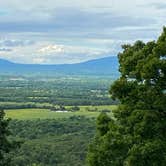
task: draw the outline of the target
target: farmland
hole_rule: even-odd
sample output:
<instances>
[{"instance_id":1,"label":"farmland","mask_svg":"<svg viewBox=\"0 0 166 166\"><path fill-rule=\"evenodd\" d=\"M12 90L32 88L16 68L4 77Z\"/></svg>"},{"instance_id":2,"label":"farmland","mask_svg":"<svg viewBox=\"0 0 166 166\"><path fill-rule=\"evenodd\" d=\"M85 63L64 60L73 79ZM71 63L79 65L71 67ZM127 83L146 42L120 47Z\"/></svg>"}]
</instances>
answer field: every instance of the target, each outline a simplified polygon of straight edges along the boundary
<instances>
[{"instance_id":1,"label":"farmland","mask_svg":"<svg viewBox=\"0 0 166 166\"><path fill-rule=\"evenodd\" d=\"M53 77L46 78L40 77L34 78L36 77L3 76L0 80L0 107L3 109L31 108L45 108L49 109L58 105L68 106L81 105L108 105L117 104L117 102L110 99L109 93L109 89L110 85L113 80L108 77L104 78L92 77L91 78L85 77Z\"/></svg>"},{"instance_id":2,"label":"farmland","mask_svg":"<svg viewBox=\"0 0 166 166\"><path fill-rule=\"evenodd\" d=\"M116 106L112 105L113 106L79 106L80 110L75 112L59 112L51 111L48 109L19 109L5 110L6 114L6 117L9 118L22 120L39 119L57 119L68 118L74 116L78 116L93 117L97 117L101 111L106 110L109 112L107 113L111 115L111 111L116 109ZM69 106L65 108L70 110L71 106Z\"/></svg>"},{"instance_id":3,"label":"farmland","mask_svg":"<svg viewBox=\"0 0 166 166\"><path fill-rule=\"evenodd\" d=\"M12 134L11 139L17 140L22 142L21 147L17 150L10 153L12 160L12 165L23 166L31 165L46 166L52 166L56 165L60 166L73 165L81 166L85 164L85 160L89 142L90 142L94 135L96 119L101 112L105 112L112 117L112 111L116 109L118 101L111 100L109 94L109 89L112 79L108 77L71 77L38 77L12 76L0 76L0 108L5 111L5 118L9 118L11 119L9 127Z\"/></svg>"}]
</instances>

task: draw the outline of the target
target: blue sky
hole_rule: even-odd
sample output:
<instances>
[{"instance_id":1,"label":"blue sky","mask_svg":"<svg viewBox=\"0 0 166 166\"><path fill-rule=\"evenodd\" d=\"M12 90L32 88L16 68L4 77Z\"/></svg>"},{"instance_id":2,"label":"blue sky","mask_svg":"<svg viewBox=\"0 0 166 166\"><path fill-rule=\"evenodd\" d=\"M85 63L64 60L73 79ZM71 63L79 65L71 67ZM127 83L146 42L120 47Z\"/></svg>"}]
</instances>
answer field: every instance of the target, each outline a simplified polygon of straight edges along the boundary
<instances>
[{"instance_id":1,"label":"blue sky","mask_svg":"<svg viewBox=\"0 0 166 166\"><path fill-rule=\"evenodd\" d=\"M126 43L132 43L137 40L142 40L146 42L150 40L155 40L162 30L162 28L166 22L166 0L133 0L87 0L32 0L6 0L4 1L0 1L0 58L2 58L21 63L43 63L48 64L71 63L75 63L98 58L117 55L121 48L121 44Z\"/></svg>"}]
</instances>

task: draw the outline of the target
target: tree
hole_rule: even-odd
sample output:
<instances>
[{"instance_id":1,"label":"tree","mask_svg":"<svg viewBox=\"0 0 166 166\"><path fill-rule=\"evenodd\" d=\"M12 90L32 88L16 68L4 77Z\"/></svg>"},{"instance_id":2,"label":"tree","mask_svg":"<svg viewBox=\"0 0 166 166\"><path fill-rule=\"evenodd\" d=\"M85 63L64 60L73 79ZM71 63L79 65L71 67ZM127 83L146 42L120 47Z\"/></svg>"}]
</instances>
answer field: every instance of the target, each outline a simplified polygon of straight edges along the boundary
<instances>
[{"instance_id":1,"label":"tree","mask_svg":"<svg viewBox=\"0 0 166 166\"><path fill-rule=\"evenodd\" d=\"M10 119L4 119L4 115L5 115L4 111L0 110L0 166L9 166L10 164L10 158L7 157L7 155L10 151L10 150L14 148L19 144L16 142L10 142L8 139L9 134L10 136L10 132L8 128L9 120Z\"/></svg>"},{"instance_id":2,"label":"tree","mask_svg":"<svg viewBox=\"0 0 166 166\"><path fill-rule=\"evenodd\" d=\"M123 52L118 55L120 65L119 70L121 74L120 78L111 86L110 93L113 99L118 99L120 103L118 110L114 111L115 121L110 123L109 128L105 135L101 137L91 144L88 155L88 164L93 166L95 162L102 166L123 166L121 165L130 166L164 166L166 162L166 90L166 28L163 28L163 32L157 41L153 41L146 43L139 41L135 42L134 45L122 45ZM92 150L92 146L98 147L94 150ZM97 152L99 154L93 158L90 156L96 155Z\"/></svg>"}]
</instances>

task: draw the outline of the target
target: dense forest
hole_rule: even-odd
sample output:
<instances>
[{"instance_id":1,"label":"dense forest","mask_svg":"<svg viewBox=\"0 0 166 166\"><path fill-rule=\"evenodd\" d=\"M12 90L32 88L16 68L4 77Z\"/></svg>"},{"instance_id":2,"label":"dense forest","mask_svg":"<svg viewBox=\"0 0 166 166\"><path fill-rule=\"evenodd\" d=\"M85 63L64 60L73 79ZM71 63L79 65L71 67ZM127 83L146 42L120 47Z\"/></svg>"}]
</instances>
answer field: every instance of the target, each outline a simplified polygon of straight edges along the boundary
<instances>
[{"instance_id":1,"label":"dense forest","mask_svg":"<svg viewBox=\"0 0 166 166\"><path fill-rule=\"evenodd\" d=\"M165 166L166 162L166 28L164 28L163 32L157 41L153 41L146 43L139 41L136 42L132 45L123 45L123 52L118 54L119 59L121 76L111 87L110 92L113 98L119 99L120 103L119 107L114 113L114 119L102 113L98 118L97 125L97 130L95 138L89 149L87 160L87 164L90 166L159 166Z\"/></svg>"},{"instance_id":2,"label":"dense forest","mask_svg":"<svg viewBox=\"0 0 166 166\"><path fill-rule=\"evenodd\" d=\"M10 140L21 143L21 146L15 150L12 150L6 157L11 159L10 165L15 166L52 166L59 165L57 166L75 165L80 166L85 165L85 160L87 152L88 145L93 137L95 130L95 120L93 119L85 118L80 116L74 117L75 116L68 118L59 120L49 119L39 120L41 119L33 120L14 120L10 121L9 128L12 134L10 137Z\"/></svg>"}]
</instances>

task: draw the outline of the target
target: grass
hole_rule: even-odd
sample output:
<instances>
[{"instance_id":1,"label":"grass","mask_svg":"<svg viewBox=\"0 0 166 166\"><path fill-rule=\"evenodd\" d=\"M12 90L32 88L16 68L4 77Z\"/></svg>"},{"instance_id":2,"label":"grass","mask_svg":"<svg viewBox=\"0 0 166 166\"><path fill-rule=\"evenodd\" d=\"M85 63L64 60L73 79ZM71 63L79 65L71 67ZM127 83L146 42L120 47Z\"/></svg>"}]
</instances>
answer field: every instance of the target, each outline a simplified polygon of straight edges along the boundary
<instances>
[{"instance_id":1,"label":"grass","mask_svg":"<svg viewBox=\"0 0 166 166\"><path fill-rule=\"evenodd\" d=\"M117 106L111 105L109 106L80 106L80 110L76 112L55 112L51 111L48 109L19 109L5 110L6 116L6 118L18 119L20 120L37 119L55 119L68 118L72 116L80 116L93 117L97 117L100 113L101 110L105 109L109 110L113 110L117 108ZM94 110L95 108L99 111L88 111L88 108ZM65 107L67 108L71 107L69 106ZM110 112L109 114L111 115L112 113Z\"/></svg>"}]
</instances>

